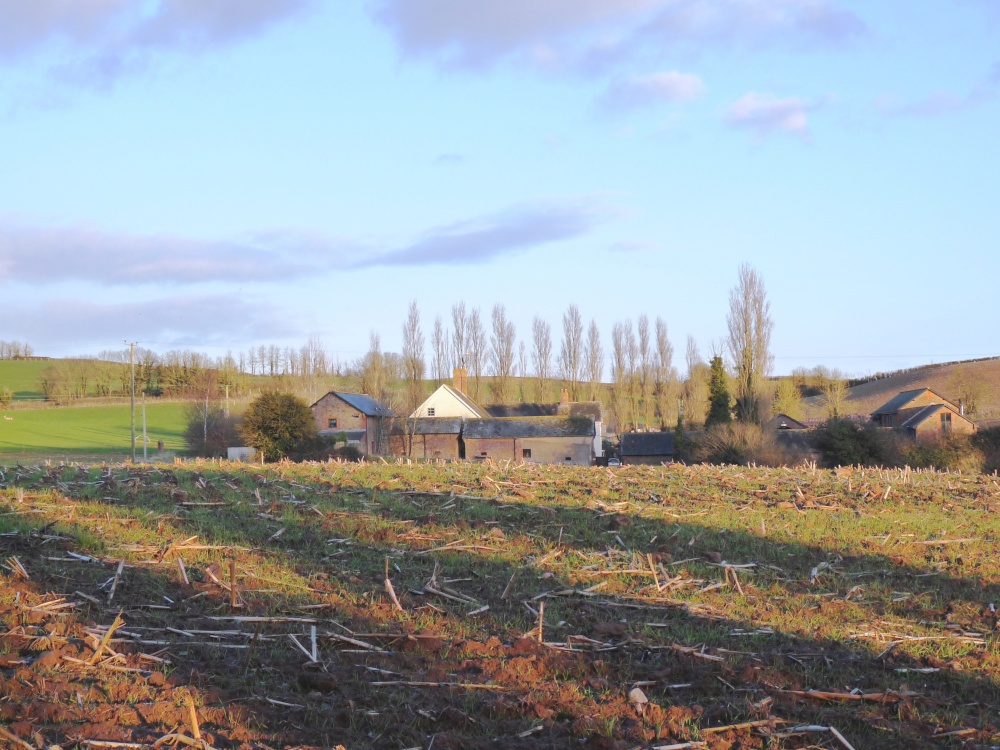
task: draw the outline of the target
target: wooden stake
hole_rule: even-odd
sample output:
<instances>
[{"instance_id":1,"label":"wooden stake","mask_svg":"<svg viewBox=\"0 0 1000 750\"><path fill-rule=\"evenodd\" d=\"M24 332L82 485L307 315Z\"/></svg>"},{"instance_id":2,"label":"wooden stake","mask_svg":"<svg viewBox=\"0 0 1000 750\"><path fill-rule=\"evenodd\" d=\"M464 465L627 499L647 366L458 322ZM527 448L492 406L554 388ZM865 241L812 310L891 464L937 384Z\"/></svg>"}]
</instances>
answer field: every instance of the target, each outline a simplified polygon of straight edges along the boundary
<instances>
[{"instance_id":1,"label":"wooden stake","mask_svg":"<svg viewBox=\"0 0 1000 750\"><path fill-rule=\"evenodd\" d=\"M189 697L188 700L189 715L193 736L195 740L201 740L201 735L193 699Z\"/></svg>"},{"instance_id":2,"label":"wooden stake","mask_svg":"<svg viewBox=\"0 0 1000 750\"><path fill-rule=\"evenodd\" d=\"M183 580L186 585L191 585L187 575L183 559L180 557L177 559L180 572Z\"/></svg>"},{"instance_id":3,"label":"wooden stake","mask_svg":"<svg viewBox=\"0 0 1000 750\"><path fill-rule=\"evenodd\" d=\"M831 734L848 750L856 750L839 731L835 727L831 726L828 728Z\"/></svg>"},{"instance_id":4,"label":"wooden stake","mask_svg":"<svg viewBox=\"0 0 1000 750\"><path fill-rule=\"evenodd\" d=\"M231 560L229 564L230 580L230 599L231 609L235 610L238 606L238 596L236 578L236 564L234 560Z\"/></svg>"},{"instance_id":5,"label":"wooden stake","mask_svg":"<svg viewBox=\"0 0 1000 750\"><path fill-rule=\"evenodd\" d=\"M115 631L124 624L121 609L115 619L101 640L95 652L87 663L92 666L97 663L101 654L106 647Z\"/></svg>"},{"instance_id":6,"label":"wooden stake","mask_svg":"<svg viewBox=\"0 0 1000 750\"><path fill-rule=\"evenodd\" d=\"M122 559L119 563L118 567L115 574L109 594L108 599L108 603L110 604L114 596L124 565L124 560Z\"/></svg>"},{"instance_id":7,"label":"wooden stake","mask_svg":"<svg viewBox=\"0 0 1000 750\"><path fill-rule=\"evenodd\" d=\"M543 632L544 620L545 602L541 601L539 604L538 633L538 642L543 644Z\"/></svg>"},{"instance_id":8,"label":"wooden stake","mask_svg":"<svg viewBox=\"0 0 1000 750\"><path fill-rule=\"evenodd\" d=\"M514 572L511 577L501 596L501 600L505 601L509 598L513 585L520 573L521 568L517 568Z\"/></svg>"}]
</instances>

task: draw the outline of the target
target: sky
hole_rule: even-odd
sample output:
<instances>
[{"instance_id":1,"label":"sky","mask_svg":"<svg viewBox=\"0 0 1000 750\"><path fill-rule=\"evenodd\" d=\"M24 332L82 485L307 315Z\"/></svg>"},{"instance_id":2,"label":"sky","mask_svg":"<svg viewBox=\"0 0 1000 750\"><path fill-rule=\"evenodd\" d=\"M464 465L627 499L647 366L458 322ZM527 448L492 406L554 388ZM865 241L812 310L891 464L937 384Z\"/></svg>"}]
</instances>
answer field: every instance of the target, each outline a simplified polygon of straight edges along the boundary
<instances>
[{"instance_id":1,"label":"sky","mask_svg":"<svg viewBox=\"0 0 1000 750\"><path fill-rule=\"evenodd\" d=\"M725 338L729 293L744 262L760 274L772 309L774 373L820 365L859 375L935 362L1000 355L1000 4L994 0L601 0L147 0L0 0L0 339L29 342L41 356L91 355L133 341L151 350L193 349L215 355L263 344L298 347L315 337L342 363L361 357L374 330L387 350L399 351L407 308L416 299L427 343L436 315L448 324L454 302L489 311L502 303L528 347L533 317L549 321L556 339L570 304L601 329L607 353L613 324L646 315L666 321L681 372L688 335L706 357Z\"/></svg>"}]
</instances>

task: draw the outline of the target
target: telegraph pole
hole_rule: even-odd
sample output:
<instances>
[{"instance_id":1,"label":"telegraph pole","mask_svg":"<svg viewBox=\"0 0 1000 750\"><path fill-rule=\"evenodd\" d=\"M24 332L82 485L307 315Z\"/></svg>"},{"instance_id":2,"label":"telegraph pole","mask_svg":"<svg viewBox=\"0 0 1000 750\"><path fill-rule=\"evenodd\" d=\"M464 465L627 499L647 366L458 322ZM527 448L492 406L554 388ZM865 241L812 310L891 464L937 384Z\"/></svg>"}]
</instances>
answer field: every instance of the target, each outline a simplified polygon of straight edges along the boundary
<instances>
[{"instance_id":1,"label":"telegraph pole","mask_svg":"<svg viewBox=\"0 0 1000 750\"><path fill-rule=\"evenodd\" d=\"M131 460L134 465L136 459L136 436L135 413L135 342L129 343L130 349L131 389L130 408L131 406Z\"/></svg>"}]
</instances>

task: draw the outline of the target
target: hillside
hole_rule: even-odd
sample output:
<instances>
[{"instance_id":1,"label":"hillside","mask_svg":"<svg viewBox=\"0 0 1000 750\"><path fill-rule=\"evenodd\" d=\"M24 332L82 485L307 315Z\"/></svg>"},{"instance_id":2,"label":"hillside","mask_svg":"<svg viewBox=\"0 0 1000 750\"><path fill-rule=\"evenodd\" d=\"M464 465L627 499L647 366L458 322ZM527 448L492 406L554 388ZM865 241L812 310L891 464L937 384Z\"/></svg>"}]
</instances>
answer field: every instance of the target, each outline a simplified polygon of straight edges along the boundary
<instances>
[{"instance_id":1,"label":"hillside","mask_svg":"<svg viewBox=\"0 0 1000 750\"><path fill-rule=\"evenodd\" d=\"M851 388L846 407L846 413L869 414L901 391L926 387L957 404L961 400L969 409L971 418L978 422L1000 421L1000 359L926 366L863 384ZM823 416L823 397L814 397L803 400L811 416Z\"/></svg>"}]
</instances>

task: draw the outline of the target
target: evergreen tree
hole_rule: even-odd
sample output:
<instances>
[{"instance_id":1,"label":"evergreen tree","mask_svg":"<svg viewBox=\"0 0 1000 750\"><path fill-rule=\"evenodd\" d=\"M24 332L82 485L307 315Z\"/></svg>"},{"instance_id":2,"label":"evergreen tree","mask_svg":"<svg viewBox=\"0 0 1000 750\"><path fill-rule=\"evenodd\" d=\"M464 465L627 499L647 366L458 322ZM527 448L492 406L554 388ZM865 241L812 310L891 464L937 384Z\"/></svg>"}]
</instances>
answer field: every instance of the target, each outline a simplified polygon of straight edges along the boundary
<instances>
[{"instance_id":1,"label":"evergreen tree","mask_svg":"<svg viewBox=\"0 0 1000 750\"><path fill-rule=\"evenodd\" d=\"M709 408L705 423L706 428L718 424L726 424L732 421L730 405L730 396L724 364L721 356L717 355L711 359L710 366L709 401Z\"/></svg>"}]
</instances>

